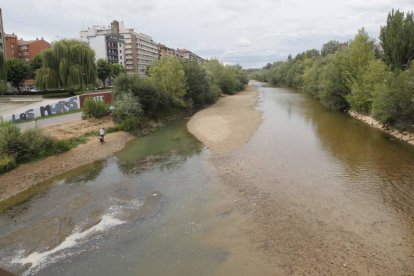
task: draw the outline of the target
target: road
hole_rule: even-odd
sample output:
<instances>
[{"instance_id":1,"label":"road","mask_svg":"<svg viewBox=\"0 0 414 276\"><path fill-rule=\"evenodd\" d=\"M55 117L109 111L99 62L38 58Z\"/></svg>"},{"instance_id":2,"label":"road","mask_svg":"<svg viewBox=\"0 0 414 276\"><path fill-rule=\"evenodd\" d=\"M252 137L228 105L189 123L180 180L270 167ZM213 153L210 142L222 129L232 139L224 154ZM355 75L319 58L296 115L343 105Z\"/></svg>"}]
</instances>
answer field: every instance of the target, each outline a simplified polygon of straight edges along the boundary
<instances>
[{"instance_id":1,"label":"road","mask_svg":"<svg viewBox=\"0 0 414 276\"><path fill-rule=\"evenodd\" d=\"M53 117L45 119L38 120L37 123L40 127L46 127L75 121L82 120L82 112L76 112L78 113L73 113L56 117ZM18 124L18 126L23 130L29 128L34 127L34 121L26 123Z\"/></svg>"}]
</instances>

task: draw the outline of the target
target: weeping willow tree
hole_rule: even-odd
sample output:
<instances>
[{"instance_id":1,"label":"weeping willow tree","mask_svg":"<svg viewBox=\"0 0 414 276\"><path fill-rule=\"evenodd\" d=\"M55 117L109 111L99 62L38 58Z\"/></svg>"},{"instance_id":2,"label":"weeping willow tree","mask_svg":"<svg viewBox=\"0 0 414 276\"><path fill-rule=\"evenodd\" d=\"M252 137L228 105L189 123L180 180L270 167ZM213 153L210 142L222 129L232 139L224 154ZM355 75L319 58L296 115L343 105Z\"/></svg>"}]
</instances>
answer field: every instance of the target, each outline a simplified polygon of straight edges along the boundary
<instances>
[{"instance_id":1,"label":"weeping willow tree","mask_svg":"<svg viewBox=\"0 0 414 276\"><path fill-rule=\"evenodd\" d=\"M36 86L42 89L64 89L71 92L82 90L89 85L94 85L96 80L96 74L95 55L94 51L85 44L76 40L61 40L53 44L51 48L43 52L43 66L36 72Z\"/></svg>"}]
</instances>

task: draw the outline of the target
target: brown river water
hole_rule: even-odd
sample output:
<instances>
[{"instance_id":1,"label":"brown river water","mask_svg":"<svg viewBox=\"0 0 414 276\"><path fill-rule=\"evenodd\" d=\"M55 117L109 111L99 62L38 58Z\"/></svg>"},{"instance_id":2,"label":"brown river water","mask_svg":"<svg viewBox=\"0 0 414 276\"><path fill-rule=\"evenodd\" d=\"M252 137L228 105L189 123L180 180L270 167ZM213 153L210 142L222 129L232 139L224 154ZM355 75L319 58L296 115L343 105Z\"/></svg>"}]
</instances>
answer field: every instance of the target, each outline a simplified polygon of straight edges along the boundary
<instances>
[{"instance_id":1,"label":"brown river water","mask_svg":"<svg viewBox=\"0 0 414 276\"><path fill-rule=\"evenodd\" d=\"M163 128L149 136L132 141L119 153L107 160L79 168L44 184L38 194L0 214L0 267L19 274L34 275L317 275L414 275L414 147L402 143L344 114L327 110L317 101L307 96L288 89L266 87L259 83L254 83L259 92L258 108L262 113L263 121L250 141L240 149L225 155L213 155L186 131L184 120Z\"/></svg>"}]
</instances>

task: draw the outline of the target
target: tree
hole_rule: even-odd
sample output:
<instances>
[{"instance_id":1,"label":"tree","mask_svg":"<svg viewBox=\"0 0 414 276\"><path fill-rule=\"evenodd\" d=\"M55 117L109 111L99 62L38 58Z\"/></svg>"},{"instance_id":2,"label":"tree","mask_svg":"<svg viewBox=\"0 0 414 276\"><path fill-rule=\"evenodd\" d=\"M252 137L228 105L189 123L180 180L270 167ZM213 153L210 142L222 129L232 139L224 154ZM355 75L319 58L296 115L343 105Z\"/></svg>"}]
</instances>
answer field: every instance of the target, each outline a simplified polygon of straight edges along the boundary
<instances>
[{"instance_id":1,"label":"tree","mask_svg":"<svg viewBox=\"0 0 414 276\"><path fill-rule=\"evenodd\" d=\"M104 88L106 87L106 80L111 76L112 68L112 64L109 62L103 59L98 59L97 62L97 74L98 78L102 81Z\"/></svg>"},{"instance_id":2,"label":"tree","mask_svg":"<svg viewBox=\"0 0 414 276\"><path fill-rule=\"evenodd\" d=\"M6 81L7 79L7 71L6 64L3 52L4 51L0 50L0 82L2 81Z\"/></svg>"},{"instance_id":3,"label":"tree","mask_svg":"<svg viewBox=\"0 0 414 276\"><path fill-rule=\"evenodd\" d=\"M408 12L405 17L404 12L396 11L393 10L388 14L386 26L381 27L380 36L381 45L384 51L383 58L386 64L390 66L392 70L397 69L403 70L409 67L410 63L414 57L414 26L413 13Z\"/></svg>"},{"instance_id":4,"label":"tree","mask_svg":"<svg viewBox=\"0 0 414 276\"><path fill-rule=\"evenodd\" d=\"M341 48L341 43L340 45L339 41L332 40L324 44L321 50L321 55L325 57L331 54L333 54Z\"/></svg>"},{"instance_id":5,"label":"tree","mask_svg":"<svg viewBox=\"0 0 414 276\"><path fill-rule=\"evenodd\" d=\"M157 62L151 65L149 72L150 72L150 77L153 82L159 89L171 102L173 104L179 107L184 107L185 105L184 97L186 93L186 84L185 73L182 65L177 58L173 57L163 57Z\"/></svg>"},{"instance_id":6,"label":"tree","mask_svg":"<svg viewBox=\"0 0 414 276\"><path fill-rule=\"evenodd\" d=\"M408 69L402 72L398 71L392 73L386 80L386 84L379 87L375 93L372 106L373 111L372 112L375 118L384 123L389 123L401 128L410 128L414 123L414 65L412 64Z\"/></svg>"},{"instance_id":7,"label":"tree","mask_svg":"<svg viewBox=\"0 0 414 276\"><path fill-rule=\"evenodd\" d=\"M345 51L339 51L334 54L328 55L326 63L321 69L320 84L320 88L319 97L324 105L332 109L339 110L343 110L348 109L349 105L345 98L349 94L350 90L347 76L348 74L347 65L347 57Z\"/></svg>"},{"instance_id":8,"label":"tree","mask_svg":"<svg viewBox=\"0 0 414 276\"><path fill-rule=\"evenodd\" d=\"M94 51L85 44L76 40L61 40L54 43L51 48L43 52L43 64L36 74L36 86L42 89L57 89L62 88L71 92L77 91L82 89L89 85L94 85L96 78L96 67L94 59L95 57Z\"/></svg>"},{"instance_id":9,"label":"tree","mask_svg":"<svg viewBox=\"0 0 414 276\"><path fill-rule=\"evenodd\" d=\"M191 105L198 108L204 105L211 98L210 93L210 87L205 69L199 64L195 61L183 60L182 62L185 73L186 79L186 86L187 90L185 98L187 105Z\"/></svg>"},{"instance_id":10,"label":"tree","mask_svg":"<svg viewBox=\"0 0 414 276\"><path fill-rule=\"evenodd\" d=\"M31 71L31 78L34 78L36 75L36 71L42 67L43 63L42 59L42 55L40 54L39 54L34 57L34 58L30 60L29 64Z\"/></svg>"},{"instance_id":11,"label":"tree","mask_svg":"<svg viewBox=\"0 0 414 276\"><path fill-rule=\"evenodd\" d=\"M124 67L120 64L119 64L116 63L111 65L111 77L114 78L118 77L120 74L125 72L125 71Z\"/></svg>"},{"instance_id":12,"label":"tree","mask_svg":"<svg viewBox=\"0 0 414 276\"><path fill-rule=\"evenodd\" d=\"M30 75L30 68L28 64L19 59L14 59L6 62L7 70L7 78L18 91L20 92L20 86L24 80L28 78Z\"/></svg>"},{"instance_id":13,"label":"tree","mask_svg":"<svg viewBox=\"0 0 414 276\"><path fill-rule=\"evenodd\" d=\"M7 82L7 69L6 64L2 50L0 50L0 94L2 94L8 92L9 88Z\"/></svg>"},{"instance_id":14,"label":"tree","mask_svg":"<svg viewBox=\"0 0 414 276\"><path fill-rule=\"evenodd\" d=\"M124 73L119 76L115 81L115 98L123 94L127 93L131 93L139 102L145 115L154 116L158 110L161 100L161 96L154 83L148 78L142 78L136 74L128 75Z\"/></svg>"},{"instance_id":15,"label":"tree","mask_svg":"<svg viewBox=\"0 0 414 276\"><path fill-rule=\"evenodd\" d=\"M351 86L351 92L346 98L350 105L351 109L361 113L369 114L371 113L372 105L376 91L381 90L385 83L386 78L388 73L386 65L382 61L378 60L371 60L365 70L358 79L358 81L354 82Z\"/></svg>"}]
</instances>

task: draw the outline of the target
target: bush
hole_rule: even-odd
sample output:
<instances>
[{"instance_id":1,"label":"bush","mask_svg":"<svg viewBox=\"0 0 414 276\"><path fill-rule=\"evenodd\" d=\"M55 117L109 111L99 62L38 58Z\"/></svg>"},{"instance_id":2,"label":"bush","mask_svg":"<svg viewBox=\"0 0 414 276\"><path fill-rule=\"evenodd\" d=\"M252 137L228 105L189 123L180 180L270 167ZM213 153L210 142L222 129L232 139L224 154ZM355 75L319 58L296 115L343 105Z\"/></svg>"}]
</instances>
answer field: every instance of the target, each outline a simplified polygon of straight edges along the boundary
<instances>
[{"instance_id":1,"label":"bush","mask_svg":"<svg viewBox=\"0 0 414 276\"><path fill-rule=\"evenodd\" d=\"M4 156L0 158L0 174L3 173L7 172L7 171L11 170L16 167L16 161L13 157L9 156Z\"/></svg>"},{"instance_id":2,"label":"bush","mask_svg":"<svg viewBox=\"0 0 414 276\"><path fill-rule=\"evenodd\" d=\"M60 154L69 150L73 147L72 143L70 141L62 140L57 140L53 146L53 154Z\"/></svg>"},{"instance_id":3,"label":"bush","mask_svg":"<svg viewBox=\"0 0 414 276\"><path fill-rule=\"evenodd\" d=\"M158 110L160 105L161 99L160 92L156 88L154 84L150 79L146 78L142 78L137 75L133 75L121 74L115 81L115 94L114 92L115 99L120 95L124 93L130 92L136 98L137 98L142 107L143 111L146 115L153 116Z\"/></svg>"},{"instance_id":4,"label":"bush","mask_svg":"<svg viewBox=\"0 0 414 276\"><path fill-rule=\"evenodd\" d=\"M28 150L29 145L21 137L21 133L19 128L14 124L7 122L2 122L0 125L0 156L10 156L16 159L16 161L20 161L26 158L26 154Z\"/></svg>"},{"instance_id":5,"label":"bush","mask_svg":"<svg viewBox=\"0 0 414 276\"><path fill-rule=\"evenodd\" d=\"M26 145L25 149L21 154L24 160L28 160L41 157L46 156L50 154L50 150L52 149L55 142L50 136L44 134L40 128L32 128L27 130L21 135L21 139L24 145Z\"/></svg>"},{"instance_id":6,"label":"bush","mask_svg":"<svg viewBox=\"0 0 414 276\"><path fill-rule=\"evenodd\" d=\"M119 129L125 131L132 133L136 135L141 135L148 134L150 130L150 127L148 119L144 117L134 117L130 116L132 117L127 117L126 119L119 123Z\"/></svg>"},{"instance_id":7,"label":"bush","mask_svg":"<svg viewBox=\"0 0 414 276\"><path fill-rule=\"evenodd\" d=\"M91 98L87 98L84 103L83 108L83 115L87 118L93 117L96 118L101 118L109 114L109 108L110 106L106 104L102 101L96 101Z\"/></svg>"},{"instance_id":8,"label":"bush","mask_svg":"<svg viewBox=\"0 0 414 276\"><path fill-rule=\"evenodd\" d=\"M138 115L142 114L142 109L141 105L137 99L130 92L126 92L124 93L120 93L117 97L114 102L114 106L115 108L113 112L112 111L112 115L115 121L119 122L129 117L140 116Z\"/></svg>"}]
</instances>

